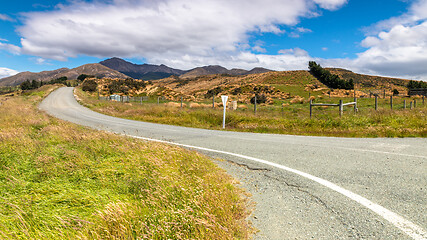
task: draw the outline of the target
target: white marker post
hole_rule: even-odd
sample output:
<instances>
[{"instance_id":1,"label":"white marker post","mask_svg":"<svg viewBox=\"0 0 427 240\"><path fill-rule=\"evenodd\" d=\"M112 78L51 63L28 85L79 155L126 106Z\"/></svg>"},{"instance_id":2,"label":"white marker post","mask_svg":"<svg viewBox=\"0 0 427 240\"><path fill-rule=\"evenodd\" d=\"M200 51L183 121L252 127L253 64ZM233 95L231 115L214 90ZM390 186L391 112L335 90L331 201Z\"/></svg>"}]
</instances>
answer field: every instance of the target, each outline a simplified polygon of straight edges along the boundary
<instances>
[{"instance_id":1,"label":"white marker post","mask_svg":"<svg viewBox=\"0 0 427 240\"><path fill-rule=\"evenodd\" d=\"M226 105L228 98L228 96L221 96L222 102L224 107L223 118L223 129L225 129L225 125L226 109Z\"/></svg>"}]
</instances>

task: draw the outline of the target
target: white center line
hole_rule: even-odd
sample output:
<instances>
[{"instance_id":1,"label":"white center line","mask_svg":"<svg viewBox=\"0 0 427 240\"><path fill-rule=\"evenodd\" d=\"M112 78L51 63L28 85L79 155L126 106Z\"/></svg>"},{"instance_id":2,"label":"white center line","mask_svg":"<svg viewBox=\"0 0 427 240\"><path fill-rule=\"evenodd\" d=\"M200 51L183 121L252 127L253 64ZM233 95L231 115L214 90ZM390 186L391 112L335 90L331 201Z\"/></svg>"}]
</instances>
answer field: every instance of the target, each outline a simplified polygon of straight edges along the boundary
<instances>
[{"instance_id":1,"label":"white center line","mask_svg":"<svg viewBox=\"0 0 427 240\"><path fill-rule=\"evenodd\" d=\"M275 163L260 159L244 155L223 151L201 147L177 143L161 140L137 136L127 135L131 137L148 141L158 142L183 147L205 151L216 153L224 154L249 160L284 170L301 176L318 183L343 195L360 204L371 210L385 219L414 239L417 240L427 240L427 233L424 229L408 220L405 219L399 215L367 199L357 194L343 188L327 180L314 176L310 174Z\"/></svg>"}]
</instances>

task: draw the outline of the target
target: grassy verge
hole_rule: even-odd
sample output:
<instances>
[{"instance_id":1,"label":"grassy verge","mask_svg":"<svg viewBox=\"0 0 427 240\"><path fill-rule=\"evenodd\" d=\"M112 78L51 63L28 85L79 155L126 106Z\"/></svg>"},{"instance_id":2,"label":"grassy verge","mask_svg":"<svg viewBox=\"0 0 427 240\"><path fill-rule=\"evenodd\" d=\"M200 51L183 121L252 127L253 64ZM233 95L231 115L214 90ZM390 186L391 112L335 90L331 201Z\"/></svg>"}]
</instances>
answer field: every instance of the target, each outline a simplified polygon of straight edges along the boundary
<instances>
[{"instance_id":1,"label":"grassy verge","mask_svg":"<svg viewBox=\"0 0 427 240\"><path fill-rule=\"evenodd\" d=\"M251 132L326 136L349 137L427 137L427 107L418 103L417 109L403 109L403 99L394 99L395 109L390 111L388 100L380 99L380 110L374 111L374 99L359 99L359 113L354 115L352 107L345 107L344 116L339 118L338 109L334 107L313 107L314 117L310 120L308 104L292 104L289 100L270 106L259 106L257 114L254 114L250 105L245 109L227 112L227 122L226 126L228 130ZM118 117L151 122L209 129L222 129L222 108L201 108L183 108L167 106L163 104L149 103L140 104L136 103L126 103L99 101L96 97L77 89L75 90L84 105L98 112ZM339 99L333 98L325 98L317 101L327 103L338 103ZM353 98L347 98L343 102L352 102ZM280 106L284 103L285 107Z\"/></svg>"},{"instance_id":2,"label":"grassy verge","mask_svg":"<svg viewBox=\"0 0 427 240\"><path fill-rule=\"evenodd\" d=\"M0 96L0 210L0 239L177 239L244 239L249 237L251 229L245 220L247 213L243 192L233 185L233 180L207 158L196 153L167 145L143 142L85 128L64 122L48 116L35 108L41 99L51 90L47 85L40 90L17 97Z\"/></svg>"}]
</instances>

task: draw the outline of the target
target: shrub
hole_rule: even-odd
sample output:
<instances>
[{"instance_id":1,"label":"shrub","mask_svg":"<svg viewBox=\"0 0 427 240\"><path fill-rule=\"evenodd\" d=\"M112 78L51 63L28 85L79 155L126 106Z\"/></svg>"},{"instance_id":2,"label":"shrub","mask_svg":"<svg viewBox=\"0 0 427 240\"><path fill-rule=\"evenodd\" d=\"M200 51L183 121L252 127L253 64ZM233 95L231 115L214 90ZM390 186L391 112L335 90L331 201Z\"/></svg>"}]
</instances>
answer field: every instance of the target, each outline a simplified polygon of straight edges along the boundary
<instances>
[{"instance_id":1,"label":"shrub","mask_svg":"<svg viewBox=\"0 0 427 240\"><path fill-rule=\"evenodd\" d=\"M97 84L95 80L85 80L82 84L82 90L85 91L93 92L97 90Z\"/></svg>"},{"instance_id":2,"label":"shrub","mask_svg":"<svg viewBox=\"0 0 427 240\"><path fill-rule=\"evenodd\" d=\"M393 95L399 95L399 91L397 89L393 89Z\"/></svg>"},{"instance_id":3,"label":"shrub","mask_svg":"<svg viewBox=\"0 0 427 240\"><path fill-rule=\"evenodd\" d=\"M264 103L268 100L267 99L266 95L262 94L260 95L256 94L256 100L257 104ZM252 97L250 101L252 105L253 104L255 103L255 97Z\"/></svg>"}]
</instances>

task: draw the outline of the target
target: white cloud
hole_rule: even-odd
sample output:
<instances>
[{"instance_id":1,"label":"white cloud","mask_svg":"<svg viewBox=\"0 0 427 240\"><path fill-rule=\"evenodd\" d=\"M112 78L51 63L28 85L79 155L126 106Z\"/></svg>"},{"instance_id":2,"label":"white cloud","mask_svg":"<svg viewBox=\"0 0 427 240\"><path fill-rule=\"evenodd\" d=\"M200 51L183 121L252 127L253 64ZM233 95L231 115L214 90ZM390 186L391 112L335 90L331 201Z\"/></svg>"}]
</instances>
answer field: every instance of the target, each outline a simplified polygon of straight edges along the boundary
<instances>
[{"instance_id":1,"label":"white cloud","mask_svg":"<svg viewBox=\"0 0 427 240\"><path fill-rule=\"evenodd\" d=\"M48 12L35 12L25 14L24 26L18 29L22 37L22 53L51 59L62 60L80 55L85 55L101 57L117 56L124 57L143 57L152 63L157 59L182 59L186 56L195 61L194 65L201 59L211 58L216 59L221 58L226 55L237 56L242 51L241 47L248 43L249 35L253 33L268 32L279 34L284 32L279 26L284 25L296 25L301 17L312 16L319 6L329 9L336 9L347 1L345 0L202 0L198 1L184 0L113 0L108 3L97 1L90 2L76 1L68 5L59 5L57 10ZM264 51L261 46L254 46L259 53Z\"/></svg>"},{"instance_id":2,"label":"white cloud","mask_svg":"<svg viewBox=\"0 0 427 240\"><path fill-rule=\"evenodd\" d=\"M418 79L427 79L427 0L414 2L409 11L401 16L392 18L381 22L375 26L377 30L382 29L378 32L373 31L361 42L361 46L367 48L366 52L359 53L357 58L353 62L354 67L361 71L390 76L404 77Z\"/></svg>"},{"instance_id":3,"label":"white cloud","mask_svg":"<svg viewBox=\"0 0 427 240\"><path fill-rule=\"evenodd\" d=\"M21 48L12 44L1 43L0 41L0 50L5 50L15 55L19 55L21 51Z\"/></svg>"},{"instance_id":4,"label":"white cloud","mask_svg":"<svg viewBox=\"0 0 427 240\"><path fill-rule=\"evenodd\" d=\"M347 3L347 0L314 0L315 3L321 5L319 6L325 9L331 10L335 10L342 6L343 5Z\"/></svg>"},{"instance_id":5,"label":"white cloud","mask_svg":"<svg viewBox=\"0 0 427 240\"><path fill-rule=\"evenodd\" d=\"M9 16L4 14L0 14L0 20L13 22L14 20L10 17Z\"/></svg>"},{"instance_id":6,"label":"white cloud","mask_svg":"<svg viewBox=\"0 0 427 240\"><path fill-rule=\"evenodd\" d=\"M0 67L0 79L3 78L15 75L19 73L18 71L6 68L4 68Z\"/></svg>"}]
</instances>

